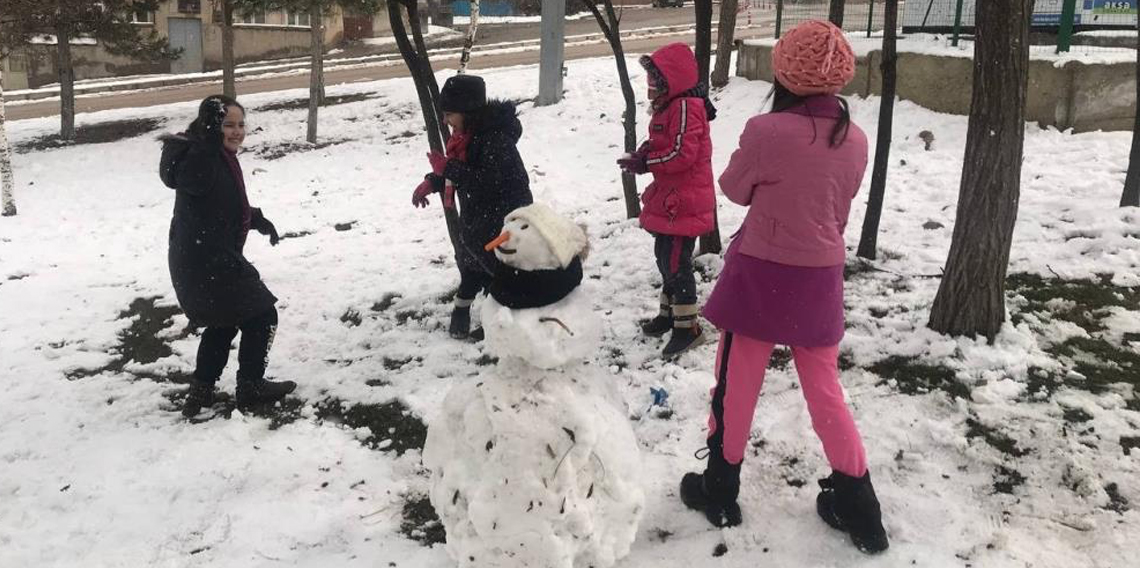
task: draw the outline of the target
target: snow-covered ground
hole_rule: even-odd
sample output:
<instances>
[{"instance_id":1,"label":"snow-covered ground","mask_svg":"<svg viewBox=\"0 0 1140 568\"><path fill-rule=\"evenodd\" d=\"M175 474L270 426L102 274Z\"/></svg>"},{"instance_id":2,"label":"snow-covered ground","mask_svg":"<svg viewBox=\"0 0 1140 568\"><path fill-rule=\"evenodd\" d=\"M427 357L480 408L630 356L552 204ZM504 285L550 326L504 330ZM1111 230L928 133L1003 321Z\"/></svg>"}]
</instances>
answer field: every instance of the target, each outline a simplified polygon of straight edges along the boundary
<instances>
[{"instance_id":1,"label":"snow-covered ground","mask_svg":"<svg viewBox=\"0 0 1140 568\"><path fill-rule=\"evenodd\" d=\"M304 137L304 110L258 112L256 107L306 96L300 91L246 97L251 133L243 162L252 199L288 238L275 248L254 234L246 251L280 300L281 323L269 374L298 381L297 399L274 420L238 414L190 424L174 410L179 378L192 368L198 336L185 334L186 318L133 314L155 297L160 310L175 304L166 267L166 233L174 197L156 178L159 147L153 136L15 155L20 215L0 224L0 566L387 566L439 568L453 565L441 546L427 547L400 534L407 502L422 503L429 480L419 461L423 433L394 400L431 425L449 388L477 379L490 362L481 345L449 340L445 328L456 278L439 209L413 210L409 194L427 167L420 114L409 80L330 86L330 95L366 93L376 97L322 109L322 136L335 145L267 158ZM639 337L635 321L655 310L657 282L649 237L624 216L618 172L621 100L611 59L569 62L564 104L539 108L524 102L522 150L537 198L589 226L594 251L584 266L606 325L604 347L590 365L596 381L612 381L622 394L641 447L645 512L630 556L618 565L630 568L724 566L1122 567L1132 565L1140 530L1140 404L1132 386L1109 384L1136 375L1140 314L1132 286L1140 285L1140 211L1115 208L1127 161L1130 133L1073 134L1027 126L1021 207L1010 272L1105 281L1091 288L1105 308L1023 292L1010 293L1015 317L995 343L943 337L924 328L951 236L967 118L930 112L903 101L897 105L890 177L876 270L854 269L847 290L849 329L843 344L847 393L863 431L893 548L882 557L866 558L815 516L815 479L829 473L789 365L773 368L755 417L753 447L743 469L743 526L719 531L681 504L675 492L682 473L700 466L691 453L701 447L715 350L711 343L671 364L658 360L660 342ZM716 96L721 116L713 124L715 170L724 168L746 118L760 110L770 85L736 79ZM192 119L196 103L80 115L82 123L161 116L173 132ZM485 72L492 95L522 99L534 96L535 66ZM8 123L15 145L55 131L54 119ZM875 99L851 101L855 119L874 137L878 104ZM726 240L743 218L744 210L722 200L718 214ZM707 296L721 262L708 256L699 260L701 296ZM865 205L860 197L847 236L854 247ZM1121 368L1096 375L1088 364L1113 362ZM928 152L917 134L926 129L936 138ZM234 360L220 386L232 391ZM905 394L921 381L931 392Z\"/></svg>"}]
</instances>

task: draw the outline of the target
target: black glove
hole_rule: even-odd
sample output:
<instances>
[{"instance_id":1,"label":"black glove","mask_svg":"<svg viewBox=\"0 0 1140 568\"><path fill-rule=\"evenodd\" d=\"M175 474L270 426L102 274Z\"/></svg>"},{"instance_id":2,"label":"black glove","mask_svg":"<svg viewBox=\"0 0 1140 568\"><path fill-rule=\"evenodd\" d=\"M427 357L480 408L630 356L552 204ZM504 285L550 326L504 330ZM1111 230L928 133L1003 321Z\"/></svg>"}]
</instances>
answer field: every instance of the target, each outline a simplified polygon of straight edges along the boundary
<instances>
[{"instance_id":1,"label":"black glove","mask_svg":"<svg viewBox=\"0 0 1140 568\"><path fill-rule=\"evenodd\" d=\"M262 212L259 208L252 208L251 219L251 228L263 235L269 236L271 245L276 246L279 242L280 238L276 229L272 222L265 218Z\"/></svg>"},{"instance_id":2,"label":"black glove","mask_svg":"<svg viewBox=\"0 0 1140 568\"><path fill-rule=\"evenodd\" d=\"M219 146L223 145L224 137L222 128L227 112L224 102L220 98L214 97L209 97L202 102L199 109L198 120L201 127L201 133L203 141Z\"/></svg>"}]
</instances>

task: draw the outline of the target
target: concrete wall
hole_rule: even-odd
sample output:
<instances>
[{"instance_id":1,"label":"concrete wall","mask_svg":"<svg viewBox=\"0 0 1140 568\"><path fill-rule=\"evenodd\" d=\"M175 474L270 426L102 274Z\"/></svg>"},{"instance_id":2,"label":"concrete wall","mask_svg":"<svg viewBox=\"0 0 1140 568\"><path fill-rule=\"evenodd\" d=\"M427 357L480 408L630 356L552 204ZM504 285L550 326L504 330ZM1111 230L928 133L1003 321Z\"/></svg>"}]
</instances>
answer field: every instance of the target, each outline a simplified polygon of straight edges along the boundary
<instances>
[{"instance_id":1,"label":"concrete wall","mask_svg":"<svg viewBox=\"0 0 1140 568\"><path fill-rule=\"evenodd\" d=\"M1030 64L1026 114L1027 121L1079 132L1098 130L1132 130L1136 111L1135 68L1133 63L1105 64L1088 64L1069 62L1059 68L1050 61L1032 60ZM897 92L899 97L938 112L968 116L972 97L973 59L902 52L899 56L897 71ZM740 43L736 75L755 80L772 81L771 46ZM847 95L865 96L881 94L881 52L874 51L858 59L856 77L843 93Z\"/></svg>"},{"instance_id":2,"label":"concrete wall","mask_svg":"<svg viewBox=\"0 0 1140 568\"><path fill-rule=\"evenodd\" d=\"M94 45L72 44L71 49L73 66L76 79L81 79L169 72L170 63L166 61L154 62L141 61L126 57L108 54L102 45ZM35 88L58 82L58 72L56 68L57 48L56 44L46 45L37 44L25 48L24 53L27 63L27 87Z\"/></svg>"}]
</instances>

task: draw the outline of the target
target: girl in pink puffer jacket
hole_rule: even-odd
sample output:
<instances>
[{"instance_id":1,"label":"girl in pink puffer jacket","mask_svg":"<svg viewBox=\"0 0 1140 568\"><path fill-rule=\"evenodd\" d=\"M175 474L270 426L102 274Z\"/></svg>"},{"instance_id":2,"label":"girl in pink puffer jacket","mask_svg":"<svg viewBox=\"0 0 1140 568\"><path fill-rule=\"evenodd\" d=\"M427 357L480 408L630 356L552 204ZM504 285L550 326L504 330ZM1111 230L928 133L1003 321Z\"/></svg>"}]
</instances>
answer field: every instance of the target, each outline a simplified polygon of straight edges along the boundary
<instances>
[{"instance_id":1,"label":"girl in pink puffer jacket","mask_svg":"<svg viewBox=\"0 0 1140 568\"><path fill-rule=\"evenodd\" d=\"M681 499L692 508L702 510L712 523L723 526L742 522L738 502L740 468L769 358L777 343L790 346L814 428L834 473L821 481L816 510L829 525L849 533L856 547L867 553L880 552L888 547L878 502L868 474L864 447L838 380L838 345L844 333L843 277L846 248L844 238L851 202L859 189L868 161L868 140L860 128L851 122L846 102L835 95L853 78L855 57L841 31L830 23L812 20L794 28L777 43L772 54L775 82L772 112L749 119L740 138L740 145L718 181L728 199L749 209L743 225L726 252L725 264L703 314L721 331L707 440L709 455L704 474L686 473L681 484Z\"/></svg>"},{"instance_id":2,"label":"girl in pink puffer jacket","mask_svg":"<svg viewBox=\"0 0 1140 568\"><path fill-rule=\"evenodd\" d=\"M646 69L653 115L649 127L650 137L637 153L618 160L623 169L636 174L652 173L654 180L642 195L641 226L654 235L656 261L663 280L659 315L641 325L645 334L656 337L672 331L670 339L663 351L664 357L673 357L705 341L696 319L698 314L695 278L691 261L697 237L713 230L715 221L715 200L711 161L712 148L709 123L715 116L715 110L707 97L707 87L699 83L697 62L690 48L685 43L673 43L641 58L641 64Z\"/></svg>"}]
</instances>

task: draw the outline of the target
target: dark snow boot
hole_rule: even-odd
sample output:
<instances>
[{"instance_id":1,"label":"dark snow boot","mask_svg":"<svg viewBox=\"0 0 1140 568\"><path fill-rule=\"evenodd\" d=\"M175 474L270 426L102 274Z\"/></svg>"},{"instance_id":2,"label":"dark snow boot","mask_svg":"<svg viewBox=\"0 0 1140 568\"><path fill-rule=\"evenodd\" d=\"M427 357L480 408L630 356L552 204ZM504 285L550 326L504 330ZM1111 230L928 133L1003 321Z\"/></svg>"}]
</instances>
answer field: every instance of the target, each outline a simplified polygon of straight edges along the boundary
<instances>
[{"instance_id":1,"label":"dark snow boot","mask_svg":"<svg viewBox=\"0 0 1140 568\"><path fill-rule=\"evenodd\" d=\"M739 493L741 464L730 464L725 461L720 450L716 449L709 452L707 465L704 474L699 474L691 472L684 475L680 487L680 496L684 504L691 509L703 512L710 523L716 527L732 527L742 524L742 514L737 500Z\"/></svg>"},{"instance_id":2,"label":"dark snow boot","mask_svg":"<svg viewBox=\"0 0 1140 568\"><path fill-rule=\"evenodd\" d=\"M236 403L239 408L245 408L278 402L294 391L297 385L292 381L282 381L276 382L267 380L263 378L243 378L239 372L236 391Z\"/></svg>"},{"instance_id":3,"label":"dark snow boot","mask_svg":"<svg viewBox=\"0 0 1140 568\"><path fill-rule=\"evenodd\" d=\"M187 418L192 418L198 414L203 408L208 408L213 405L215 401L214 384L196 381L192 382L187 394L182 411L183 416Z\"/></svg>"},{"instance_id":4,"label":"dark snow boot","mask_svg":"<svg viewBox=\"0 0 1140 568\"><path fill-rule=\"evenodd\" d=\"M868 554L878 553L887 549L889 545L886 533L882 525L880 506L870 479L869 472L859 479L837 472L833 472L830 477L819 480L821 491L817 498L817 511L821 518L831 527L848 533L856 547L861 551Z\"/></svg>"},{"instance_id":5,"label":"dark snow boot","mask_svg":"<svg viewBox=\"0 0 1140 568\"><path fill-rule=\"evenodd\" d=\"M706 338L697 322L697 307L694 303L685 305L676 305L672 306L673 320L673 327L671 336L663 350L662 355L666 358L674 358L687 351L704 343Z\"/></svg>"},{"instance_id":6,"label":"dark snow boot","mask_svg":"<svg viewBox=\"0 0 1140 568\"><path fill-rule=\"evenodd\" d=\"M659 337L670 331L673 327L672 312L669 297L663 294L660 297L659 313L654 318L647 320L641 321L641 329L644 335L652 337Z\"/></svg>"},{"instance_id":7,"label":"dark snow boot","mask_svg":"<svg viewBox=\"0 0 1140 568\"><path fill-rule=\"evenodd\" d=\"M449 326L449 333L452 338L457 339L466 339L470 333L470 324L471 318L470 311L470 302L461 308L458 304L459 300L457 298L457 304L452 313Z\"/></svg>"}]
</instances>

